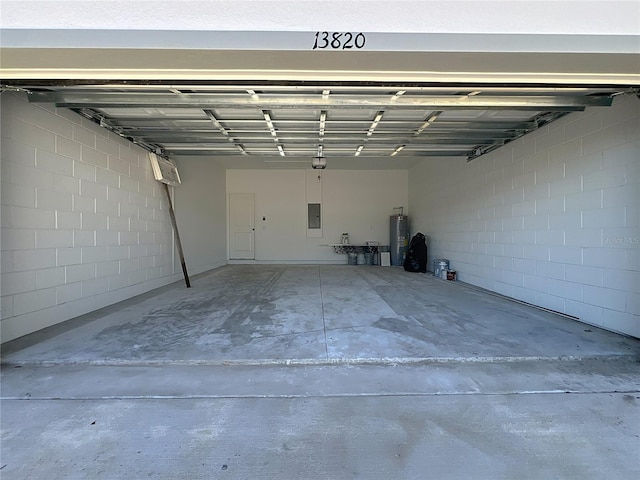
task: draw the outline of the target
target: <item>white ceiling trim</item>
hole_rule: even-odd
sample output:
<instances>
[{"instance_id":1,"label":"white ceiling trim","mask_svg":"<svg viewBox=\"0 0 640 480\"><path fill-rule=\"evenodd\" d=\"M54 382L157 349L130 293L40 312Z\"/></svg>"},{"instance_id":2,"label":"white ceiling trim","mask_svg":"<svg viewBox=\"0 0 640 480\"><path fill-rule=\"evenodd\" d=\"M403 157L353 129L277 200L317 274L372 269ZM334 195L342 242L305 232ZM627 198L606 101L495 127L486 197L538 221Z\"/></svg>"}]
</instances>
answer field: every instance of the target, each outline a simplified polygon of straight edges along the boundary
<instances>
[{"instance_id":1,"label":"white ceiling trim","mask_svg":"<svg viewBox=\"0 0 640 480\"><path fill-rule=\"evenodd\" d=\"M212 79L227 81L250 81L258 79L265 81L361 81L419 83L483 83L532 84L593 85L640 85L640 74L596 72L592 73L498 72L466 72L360 71L259 70L175 69L164 69L72 68L1 68L0 72L4 80L21 79L118 80L157 80L208 81Z\"/></svg>"},{"instance_id":2,"label":"white ceiling trim","mask_svg":"<svg viewBox=\"0 0 640 480\"><path fill-rule=\"evenodd\" d=\"M234 50L147 49L75 48L7 48L3 46L0 50L2 58L1 74L4 79L152 80L207 81L335 81L442 83L556 84L617 85L640 85L640 54L608 53L412 52L334 51Z\"/></svg>"}]
</instances>

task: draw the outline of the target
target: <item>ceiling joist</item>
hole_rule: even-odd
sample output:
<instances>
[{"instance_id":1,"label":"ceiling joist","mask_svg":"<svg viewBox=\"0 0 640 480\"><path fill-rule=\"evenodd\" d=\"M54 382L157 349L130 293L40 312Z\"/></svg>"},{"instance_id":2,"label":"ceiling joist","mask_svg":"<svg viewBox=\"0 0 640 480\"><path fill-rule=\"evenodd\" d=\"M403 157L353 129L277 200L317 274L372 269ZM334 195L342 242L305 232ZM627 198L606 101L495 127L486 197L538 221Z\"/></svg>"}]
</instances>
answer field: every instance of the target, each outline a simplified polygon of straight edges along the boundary
<instances>
[{"instance_id":1,"label":"ceiling joist","mask_svg":"<svg viewBox=\"0 0 640 480\"><path fill-rule=\"evenodd\" d=\"M85 108L157 108L240 109L249 108L261 110L286 109L332 109L417 110L476 109L487 110L496 109L562 111L582 110L591 106L611 106L612 99L608 96L554 96L520 95L489 96L481 95L403 96L396 98L377 95L332 95L327 97L306 95L262 95L257 99L244 95L226 94L194 93L181 95L141 92L131 95L114 92L75 93L66 91L42 91L30 93L29 98L31 102L53 103L59 107L78 109Z\"/></svg>"}]
</instances>

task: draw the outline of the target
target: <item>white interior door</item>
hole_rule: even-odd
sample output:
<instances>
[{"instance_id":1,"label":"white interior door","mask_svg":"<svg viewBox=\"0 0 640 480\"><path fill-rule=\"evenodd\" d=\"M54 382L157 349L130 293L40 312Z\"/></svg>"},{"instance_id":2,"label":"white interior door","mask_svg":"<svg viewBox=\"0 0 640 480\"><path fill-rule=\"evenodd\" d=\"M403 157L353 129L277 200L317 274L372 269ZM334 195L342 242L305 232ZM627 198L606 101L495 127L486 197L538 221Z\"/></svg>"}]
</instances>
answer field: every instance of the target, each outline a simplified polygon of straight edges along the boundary
<instances>
[{"instance_id":1,"label":"white interior door","mask_svg":"<svg viewBox=\"0 0 640 480\"><path fill-rule=\"evenodd\" d=\"M231 193L229 197L229 251L230 259L255 259L255 222L254 207L255 201L254 194L250 193Z\"/></svg>"}]
</instances>

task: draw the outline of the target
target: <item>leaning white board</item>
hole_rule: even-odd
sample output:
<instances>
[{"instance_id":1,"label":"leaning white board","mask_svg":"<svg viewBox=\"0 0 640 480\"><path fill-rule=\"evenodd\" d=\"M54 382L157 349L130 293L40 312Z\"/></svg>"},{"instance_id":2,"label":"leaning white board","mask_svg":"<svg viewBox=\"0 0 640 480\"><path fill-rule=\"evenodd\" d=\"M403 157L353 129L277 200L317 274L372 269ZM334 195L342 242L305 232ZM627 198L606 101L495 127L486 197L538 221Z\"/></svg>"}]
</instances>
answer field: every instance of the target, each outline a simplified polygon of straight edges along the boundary
<instances>
[{"instance_id":1,"label":"leaning white board","mask_svg":"<svg viewBox=\"0 0 640 480\"><path fill-rule=\"evenodd\" d=\"M181 183L177 168L173 161L160 157L149 151L149 157L156 180L164 184L164 189L166 193L171 221L175 235L176 243L187 288L191 287L190 281L187 270L181 242L169 189L169 185L175 186Z\"/></svg>"},{"instance_id":2,"label":"leaning white board","mask_svg":"<svg viewBox=\"0 0 640 480\"><path fill-rule=\"evenodd\" d=\"M174 161L159 156L152 152L149 152L149 158L153 171L155 179L168 185L179 185L181 182L177 167Z\"/></svg>"}]
</instances>

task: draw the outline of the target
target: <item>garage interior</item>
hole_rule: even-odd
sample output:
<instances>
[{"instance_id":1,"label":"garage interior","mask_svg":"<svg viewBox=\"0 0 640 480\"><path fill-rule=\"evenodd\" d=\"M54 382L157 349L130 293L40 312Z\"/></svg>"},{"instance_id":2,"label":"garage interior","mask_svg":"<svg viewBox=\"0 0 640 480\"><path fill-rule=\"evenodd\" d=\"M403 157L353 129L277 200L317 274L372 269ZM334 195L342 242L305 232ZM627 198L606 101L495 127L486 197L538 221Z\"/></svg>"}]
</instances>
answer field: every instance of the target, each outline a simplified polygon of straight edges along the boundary
<instances>
[{"instance_id":1,"label":"garage interior","mask_svg":"<svg viewBox=\"0 0 640 480\"><path fill-rule=\"evenodd\" d=\"M424 478L425 472L445 478L635 478L640 472L639 269L640 187L640 107L637 54L437 54L385 52L319 53L311 60L294 52L199 52L186 58L175 52L42 49L30 52L17 48L3 50L2 133L2 473L12 478L344 478ZM332 247L346 231L353 243L389 243L389 220L398 206L408 215L411 235L420 231L429 236L428 261L446 257L457 274L456 282L404 271L401 266L353 265ZM174 160L183 182L170 190L192 285L184 286L163 186L154 179L148 152ZM250 250L234 249L233 195L249 197ZM218 71L167 79L177 69L215 64ZM321 228L309 229L307 204L320 204ZM327 169L310 168L316 157L326 158Z\"/></svg>"}]
</instances>

